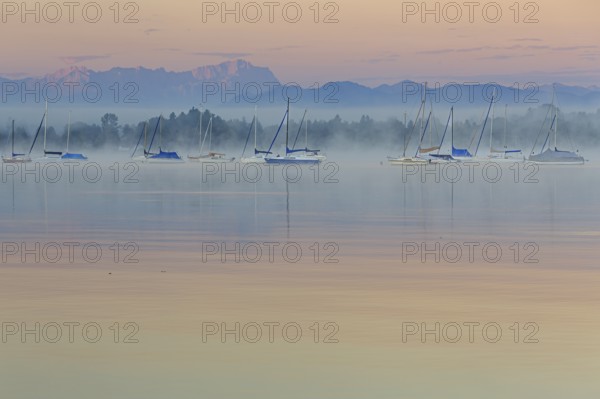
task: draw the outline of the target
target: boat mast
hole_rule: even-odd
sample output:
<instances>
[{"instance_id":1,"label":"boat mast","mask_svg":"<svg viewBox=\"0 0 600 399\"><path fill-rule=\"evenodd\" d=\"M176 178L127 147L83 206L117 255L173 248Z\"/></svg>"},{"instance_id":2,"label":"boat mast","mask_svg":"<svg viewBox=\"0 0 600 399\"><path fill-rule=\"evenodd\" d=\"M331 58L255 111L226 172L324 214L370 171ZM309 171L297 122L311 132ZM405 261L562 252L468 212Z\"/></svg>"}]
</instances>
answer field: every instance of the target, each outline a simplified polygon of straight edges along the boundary
<instances>
[{"instance_id":1,"label":"boat mast","mask_svg":"<svg viewBox=\"0 0 600 399\"><path fill-rule=\"evenodd\" d=\"M14 156L14 141L15 135L14 122L14 118L12 121L12 154L10 155Z\"/></svg>"},{"instance_id":2,"label":"boat mast","mask_svg":"<svg viewBox=\"0 0 600 399\"><path fill-rule=\"evenodd\" d=\"M433 132L432 130L433 122L429 127L430 144L429 145L430 149L433 145ZM433 115L433 107L432 100L430 97L430 114Z\"/></svg>"},{"instance_id":3,"label":"boat mast","mask_svg":"<svg viewBox=\"0 0 600 399\"><path fill-rule=\"evenodd\" d=\"M554 135L554 148L556 151L557 147L557 135L558 117L558 109L557 107L555 113L556 111L555 117L556 115L554 130L555 128Z\"/></svg>"},{"instance_id":4,"label":"boat mast","mask_svg":"<svg viewBox=\"0 0 600 399\"><path fill-rule=\"evenodd\" d=\"M554 107L555 115L554 135L554 147L556 150L557 138L557 134L558 114L558 110L555 104L555 88L553 85L553 90L552 105L553 109Z\"/></svg>"},{"instance_id":5,"label":"boat mast","mask_svg":"<svg viewBox=\"0 0 600 399\"><path fill-rule=\"evenodd\" d=\"M424 91L422 97L423 116L421 119L421 127L420 131L423 131L424 118L425 110L425 102L427 86L427 82L425 82L424 87Z\"/></svg>"},{"instance_id":6,"label":"boat mast","mask_svg":"<svg viewBox=\"0 0 600 399\"><path fill-rule=\"evenodd\" d=\"M286 129L286 157L288 154L288 149L289 131L289 121L290 117L289 110L289 96L287 99L287 110Z\"/></svg>"},{"instance_id":7,"label":"boat mast","mask_svg":"<svg viewBox=\"0 0 600 399\"><path fill-rule=\"evenodd\" d=\"M305 149L308 149L308 137L307 132L308 124L308 120L306 120L305 127ZM306 110L305 113L307 112Z\"/></svg>"},{"instance_id":8,"label":"boat mast","mask_svg":"<svg viewBox=\"0 0 600 399\"><path fill-rule=\"evenodd\" d=\"M477 145L475 151L474 155L476 158L485 130L485 128L487 124L494 101L494 95L492 95L492 96L488 110L485 118Z\"/></svg>"},{"instance_id":9,"label":"boat mast","mask_svg":"<svg viewBox=\"0 0 600 399\"><path fill-rule=\"evenodd\" d=\"M427 122L424 127L423 133L421 134L419 144L418 146L414 158L418 157L419 152L420 152L424 137L430 121L432 114L431 110L428 116Z\"/></svg>"},{"instance_id":10,"label":"boat mast","mask_svg":"<svg viewBox=\"0 0 600 399\"><path fill-rule=\"evenodd\" d=\"M256 155L257 145L257 107L255 104L254 126L254 145L255 153Z\"/></svg>"},{"instance_id":11,"label":"boat mast","mask_svg":"<svg viewBox=\"0 0 600 399\"><path fill-rule=\"evenodd\" d=\"M453 145L453 136L454 120L454 116L453 107L451 107L451 148L451 156L453 155L452 153L454 148Z\"/></svg>"},{"instance_id":12,"label":"boat mast","mask_svg":"<svg viewBox=\"0 0 600 399\"><path fill-rule=\"evenodd\" d=\"M66 152L68 155L69 151L69 146L70 136L71 118L71 110L69 113L68 127L67 136L67 145Z\"/></svg>"},{"instance_id":13,"label":"boat mast","mask_svg":"<svg viewBox=\"0 0 600 399\"><path fill-rule=\"evenodd\" d=\"M199 142L200 148L200 153L202 150L202 130L202 123L203 113L203 109L204 108L200 107L200 119L199 124L200 124L199 128L200 134Z\"/></svg>"},{"instance_id":14,"label":"boat mast","mask_svg":"<svg viewBox=\"0 0 600 399\"><path fill-rule=\"evenodd\" d=\"M407 113L405 110L404 115L404 126L405 132L403 137L404 139L404 151L403 156L405 156L406 149L407 143L407 138L406 131L408 130L407 125Z\"/></svg>"},{"instance_id":15,"label":"boat mast","mask_svg":"<svg viewBox=\"0 0 600 399\"><path fill-rule=\"evenodd\" d=\"M507 147L506 147L507 129L507 110L508 104L505 104L505 111L504 126L504 130L503 145L505 151Z\"/></svg>"},{"instance_id":16,"label":"boat mast","mask_svg":"<svg viewBox=\"0 0 600 399\"><path fill-rule=\"evenodd\" d=\"M451 156L453 156L454 148L453 142L454 130L453 132L454 122L453 107L451 107L451 116L452 120L451 131Z\"/></svg>"},{"instance_id":17,"label":"boat mast","mask_svg":"<svg viewBox=\"0 0 600 399\"><path fill-rule=\"evenodd\" d=\"M211 115L210 121L209 138L209 145L208 149L209 153L209 155L212 147L212 136L213 116Z\"/></svg>"},{"instance_id":18,"label":"boat mast","mask_svg":"<svg viewBox=\"0 0 600 399\"><path fill-rule=\"evenodd\" d=\"M48 102L46 99L45 105L45 109L44 128L44 155L46 155L46 151L47 135L47 128L48 110Z\"/></svg>"},{"instance_id":19,"label":"boat mast","mask_svg":"<svg viewBox=\"0 0 600 399\"><path fill-rule=\"evenodd\" d=\"M492 142L494 134L494 118L495 112L494 112L496 108L492 102L492 119L490 122L490 156L492 153ZM495 96L496 92L494 89L494 94ZM492 100L493 101L494 101L493 97Z\"/></svg>"},{"instance_id":20,"label":"boat mast","mask_svg":"<svg viewBox=\"0 0 600 399\"><path fill-rule=\"evenodd\" d=\"M162 114L159 118L159 152L162 151Z\"/></svg>"},{"instance_id":21,"label":"boat mast","mask_svg":"<svg viewBox=\"0 0 600 399\"><path fill-rule=\"evenodd\" d=\"M148 122L145 122L144 129L144 152L146 152L147 142L147 130Z\"/></svg>"}]
</instances>

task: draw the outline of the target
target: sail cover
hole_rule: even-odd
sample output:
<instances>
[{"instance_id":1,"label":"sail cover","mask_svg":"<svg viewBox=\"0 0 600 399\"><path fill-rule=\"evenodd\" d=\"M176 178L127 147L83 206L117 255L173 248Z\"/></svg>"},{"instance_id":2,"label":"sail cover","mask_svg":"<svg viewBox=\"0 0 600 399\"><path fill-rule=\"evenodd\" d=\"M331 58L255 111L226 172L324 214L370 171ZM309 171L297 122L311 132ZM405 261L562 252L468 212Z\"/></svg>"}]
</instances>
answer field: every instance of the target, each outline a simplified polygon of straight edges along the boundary
<instances>
[{"instance_id":1,"label":"sail cover","mask_svg":"<svg viewBox=\"0 0 600 399\"><path fill-rule=\"evenodd\" d=\"M175 152L167 152L160 150L158 154L155 154L148 157L150 159L181 159L181 157Z\"/></svg>"},{"instance_id":2,"label":"sail cover","mask_svg":"<svg viewBox=\"0 0 600 399\"><path fill-rule=\"evenodd\" d=\"M452 147L452 156L455 157L472 157L472 154L467 150L469 149L458 149L454 147Z\"/></svg>"},{"instance_id":3,"label":"sail cover","mask_svg":"<svg viewBox=\"0 0 600 399\"><path fill-rule=\"evenodd\" d=\"M72 153L66 153L61 156L61 159L70 159L83 160L87 160L88 158L82 154Z\"/></svg>"},{"instance_id":4,"label":"sail cover","mask_svg":"<svg viewBox=\"0 0 600 399\"><path fill-rule=\"evenodd\" d=\"M441 148L438 146L436 147L424 148L420 148L419 151L419 153L427 153L438 150Z\"/></svg>"}]
</instances>

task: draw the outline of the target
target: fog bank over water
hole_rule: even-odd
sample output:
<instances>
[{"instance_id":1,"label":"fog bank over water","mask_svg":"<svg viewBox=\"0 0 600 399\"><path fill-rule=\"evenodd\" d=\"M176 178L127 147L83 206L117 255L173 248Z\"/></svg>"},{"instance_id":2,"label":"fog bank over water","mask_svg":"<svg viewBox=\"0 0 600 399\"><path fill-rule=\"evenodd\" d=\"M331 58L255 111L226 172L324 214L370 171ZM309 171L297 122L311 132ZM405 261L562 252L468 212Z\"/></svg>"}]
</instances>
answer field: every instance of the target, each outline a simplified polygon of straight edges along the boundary
<instances>
[{"instance_id":1,"label":"fog bank over water","mask_svg":"<svg viewBox=\"0 0 600 399\"><path fill-rule=\"evenodd\" d=\"M554 146L554 133L549 134L555 110L548 103L519 111L496 104L486 121L488 107L474 108L472 117L460 109L454 109L454 125L449 127L449 109L434 106L430 123L426 121L432 106L426 106L425 114L415 121L419 108L416 104L411 108L388 118L378 119L358 110L348 110L349 120L336 113L321 117L310 110L302 122L303 109L290 109L289 143L303 149L307 140L309 148L316 148L327 152L374 149L384 150L385 156L403 153L405 146L408 154L415 150L422 136L423 147L438 146L444 136L442 153L449 152L452 130L454 134L454 145L458 148L468 148L473 153L478 143L483 152L489 150L491 134L493 148L521 149L526 157L533 150L538 152L547 137L549 146ZM231 156L239 157L250 134L248 151L252 151L254 144L254 109L236 117L229 116L228 112L218 109L204 110L201 117L198 107L178 112L145 111L134 116L143 118L128 124L119 113L89 114L90 122L85 122L76 109L72 114L70 147L81 152L100 153L104 151L112 156L122 157L127 152L131 153L138 142L147 123L147 146L155 136L154 150L160 145L163 149L187 154L199 151L201 143L199 125L202 117L202 134L205 135L209 120L213 117L212 132L212 149L226 150ZM600 112L569 112L559 109L557 125L556 144L558 148L572 151L581 150L586 157L589 151L600 146ZM15 147L18 152L28 150L43 117L43 107L21 118L17 118L7 110L0 115L0 147L5 153L10 145L9 139L12 119L15 118ZM285 108L268 110L258 109L257 148L265 150L271 145L285 112ZM68 109L50 109L48 120L47 147L61 151L66 148ZM284 122L273 147L274 151L283 151L287 126ZM42 124L39 138L32 152L34 156L42 151L44 128ZM429 129L423 134L422 127L426 125ZM164 116L158 125L158 115Z\"/></svg>"}]
</instances>

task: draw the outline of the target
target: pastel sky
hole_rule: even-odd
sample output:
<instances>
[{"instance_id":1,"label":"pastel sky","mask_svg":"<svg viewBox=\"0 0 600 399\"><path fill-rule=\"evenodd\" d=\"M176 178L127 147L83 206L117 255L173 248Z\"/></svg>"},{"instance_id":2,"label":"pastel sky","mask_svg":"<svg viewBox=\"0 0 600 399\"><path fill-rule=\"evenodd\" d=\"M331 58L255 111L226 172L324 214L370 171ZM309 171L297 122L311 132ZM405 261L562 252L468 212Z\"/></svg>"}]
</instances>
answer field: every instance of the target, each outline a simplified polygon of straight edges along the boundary
<instances>
[{"instance_id":1,"label":"pastel sky","mask_svg":"<svg viewBox=\"0 0 600 399\"><path fill-rule=\"evenodd\" d=\"M524 83L529 82L544 83L557 82L587 86L600 84L600 3L595 0L516 2L512 0L497 1L502 14L497 23L490 22L496 17L496 7L483 0L473 9L473 23L469 22L469 7L458 0L463 17L457 18L457 8L444 1L439 2L439 22L435 21L436 14L422 15L421 4L389 0L378 0L370 4L357 0L329 1L301 0L296 2L302 12L301 20L295 24L284 19L283 6L288 5L286 18L295 18L295 8L282 0L274 7L273 22L269 22L269 7L258 1L263 17L254 24L248 20L256 16L256 9L248 5L249 1L240 1L240 22L235 22L235 15L224 15L217 9L215 16L202 12L214 5L221 9L221 2L144 0L135 7L125 1L120 3L119 23L115 23L114 0L99 0L103 18L97 23L86 22L83 17L84 0L74 11L74 22L70 24L68 7L62 7L62 17L56 24L47 21L55 16L56 10L39 8L40 22L35 21L36 13L25 14L19 3L2 2L0 32L3 39L0 77L38 76L72 65L86 66L96 70L104 70L115 66L130 67L141 66L178 71L238 58L246 59L256 65L270 67L280 81L306 83L351 80L371 86L407 79L434 81ZM129 23L121 22L132 12L139 22ZM86 14L89 19L95 16L95 8L89 7ZM436 1L426 1L427 8L434 9ZM414 11L413 4L419 8L414 16L402 11ZM228 0L227 7L234 10L235 2ZM323 23L327 16L339 22ZM28 1L29 8L35 10L35 2ZM524 23L528 16L532 23ZM315 3L320 11L317 17ZM11 3L20 9L10 8Z\"/></svg>"}]
</instances>

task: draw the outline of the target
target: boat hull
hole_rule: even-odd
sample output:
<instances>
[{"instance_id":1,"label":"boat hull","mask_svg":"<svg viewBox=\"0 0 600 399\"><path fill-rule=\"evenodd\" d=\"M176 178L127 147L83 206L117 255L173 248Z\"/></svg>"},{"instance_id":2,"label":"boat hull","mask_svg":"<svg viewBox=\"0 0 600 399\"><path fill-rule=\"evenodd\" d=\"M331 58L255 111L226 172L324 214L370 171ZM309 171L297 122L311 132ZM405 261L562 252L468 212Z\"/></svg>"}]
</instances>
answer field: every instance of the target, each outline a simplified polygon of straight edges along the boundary
<instances>
[{"instance_id":1,"label":"boat hull","mask_svg":"<svg viewBox=\"0 0 600 399\"><path fill-rule=\"evenodd\" d=\"M388 163L391 165L405 165L426 164L430 163L429 161L422 158L418 158L404 157L396 158L388 157Z\"/></svg>"},{"instance_id":2,"label":"boat hull","mask_svg":"<svg viewBox=\"0 0 600 399\"><path fill-rule=\"evenodd\" d=\"M266 162L264 157L250 157L246 158L241 158L240 161L241 163L246 164L265 164Z\"/></svg>"},{"instance_id":3,"label":"boat hull","mask_svg":"<svg viewBox=\"0 0 600 399\"><path fill-rule=\"evenodd\" d=\"M153 158L145 158L140 162L151 164L179 164L184 163L186 162L182 159L173 159Z\"/></svg>"},{"instance_id":4,"label":"boat hull","mask_svg":"<svg viewBox=\"0 0 600 399\"><path fill-rule=\"evenodd\" d=\"M488 162L507 163L517 163L526 161L525 157L521 158L516 158L493 157L489 157L485 160Z\"/></svg>"},{"instance_id":5,"label":"boat hull","mask_svg":"<svg viewBox=\"0 0 600 399\"><path fill-rule=\"evenodd\" d=\"M2 161L5 163L27 163L32 162L32 159L31 158L26 156L27 157L18 156L20 157L8 157L2 156Z\"/></svg>"},{"instance_id":6,"label":"boat hull","mask_svg":"<svg viewBox=\"0 0 600 399\"><path fill-rule=\"evenodd\" d=\"M531 155L528 160L531 162L538 164L559 165L582 165L586 162L583 157L573 152L568 151L552 150L549 149L544 152L540 154L535 155Z\"/></svg>"},{"instance_id":7,"label":"boat hull","mask_svg":"<svg viewBox=\"0 0 600 399\"><path fill-rule=\"evenodd\" d=\"M548 165L584 165L586 160L582 159L581 160L567 161L540 161L530 160L527 162L543 165L541 164Z\"/></svg>"},{"instance_id":8,"label":"boat hull","mask_svg":"<svg viewBox=\"0 0 600 399\"><path fill-rule=\"evenodd\" d=\"M203 163L203 162L210 163L227 163L232 162L236 159L234 158L212 157L201 157L189 156L187 157L190 162Z\"/></svg>"},{"instance_id":9,"label":"boat hull","mask_svg":"<svg viewBox=\"0 0 600 399\"><path fill-rule=\"evenodd\" d=\"M273 158L265 158L266 164L317 164L322 161L318 159L313 157L275 157Z\"/></svg>"}]
</instances>

